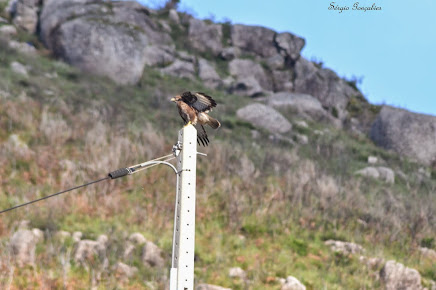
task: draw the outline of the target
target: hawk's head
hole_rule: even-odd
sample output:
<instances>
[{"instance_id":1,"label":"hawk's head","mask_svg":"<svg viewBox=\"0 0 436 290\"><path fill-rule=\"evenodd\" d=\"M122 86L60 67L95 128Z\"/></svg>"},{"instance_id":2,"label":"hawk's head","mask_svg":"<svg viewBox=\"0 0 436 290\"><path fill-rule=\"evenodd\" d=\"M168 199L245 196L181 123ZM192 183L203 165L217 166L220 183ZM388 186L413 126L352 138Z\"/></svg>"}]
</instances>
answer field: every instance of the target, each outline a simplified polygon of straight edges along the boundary
<instances>
[{"instance_id":1,"label":"hawk's head","mask_svg":"<svg viewBox=\"0 0 436 290\"><path fill-rule=\"evenodd\" d=\"M177 95L177 96L170 99L171 102L175 102L175 103L182 100L181 96L179 95Z\"/></svg>"}]
</instances>

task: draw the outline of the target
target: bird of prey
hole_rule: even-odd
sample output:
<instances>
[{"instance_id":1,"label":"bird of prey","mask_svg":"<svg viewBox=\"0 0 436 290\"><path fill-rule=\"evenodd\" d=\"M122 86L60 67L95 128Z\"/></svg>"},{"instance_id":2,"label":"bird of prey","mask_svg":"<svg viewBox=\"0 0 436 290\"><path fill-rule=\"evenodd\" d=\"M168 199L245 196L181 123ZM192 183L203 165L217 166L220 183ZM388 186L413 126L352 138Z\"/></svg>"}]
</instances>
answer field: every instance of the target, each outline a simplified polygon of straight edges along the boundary
<instances>
[{"instance_id":1,"label":"bird of prey","mask_svg":"<svg viewBox=\"0 0 436 290\"><path fill-rule=\"evenodd\" d=\"M208 115L212 108L216 107L217 103L209 96L203 93L199 92L192 93L188 91L181 94L171 99L171 101L176 103L178 108L179 113L184 122L186 126L190 124L194 125L197 129L197 141L200 146L200 141L203 146L207 146L209 144L209 140L205 129L202 125L208 125L214 129L218 129L221 125L219 121L215 119Z\"/></svg>"}]
</instances>

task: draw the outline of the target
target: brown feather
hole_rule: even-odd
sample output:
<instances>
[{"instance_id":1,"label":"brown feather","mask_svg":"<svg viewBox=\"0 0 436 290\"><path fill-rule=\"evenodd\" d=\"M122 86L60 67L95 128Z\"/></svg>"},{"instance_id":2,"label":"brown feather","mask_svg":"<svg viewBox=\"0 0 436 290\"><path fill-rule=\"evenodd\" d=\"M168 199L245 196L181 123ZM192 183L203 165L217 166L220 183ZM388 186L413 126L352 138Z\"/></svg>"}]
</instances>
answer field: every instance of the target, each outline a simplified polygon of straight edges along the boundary
<instances>
[{"instance_id":1,"label":"brown feather","mask_svg":"<svg viewBox=\"0 0 436 290\"><path fill-rule=\"evenodd\" d=\"M198 92L194 93L188 92L184 92L183 94L179 95L172 99L177 104L180 116L181 116L186 126L190 121L197 129L197 141L199 145L207 146L209 144L209 140L205 129L202 125L209 125L211 128L216 129L220 127L221 125L219 121L211 117L207 113L214 107L218 104L209 96L203 93Z\"/></svg>"}]
</instances>

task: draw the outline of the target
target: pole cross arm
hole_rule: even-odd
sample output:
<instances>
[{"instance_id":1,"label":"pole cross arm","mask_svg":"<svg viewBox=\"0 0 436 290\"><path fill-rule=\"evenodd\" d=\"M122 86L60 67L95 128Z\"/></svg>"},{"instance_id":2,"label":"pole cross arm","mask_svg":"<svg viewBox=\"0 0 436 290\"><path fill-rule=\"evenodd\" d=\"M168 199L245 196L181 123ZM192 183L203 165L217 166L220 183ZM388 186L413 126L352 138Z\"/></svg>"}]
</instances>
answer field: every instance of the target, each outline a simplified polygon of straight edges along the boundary
<instances>
[{"instance_id":1,"label":"pole cross arm","mask_svg":"<svg viewBox=\"0 0 436 290\"><path fill-rule=\"evenodd\" d=\"M112 179L114 179L122 177L136 173L140 171L148 168L154 165L162 164L171 167L176 174L178 174L179 173L174 165L166 161L148 161L143 163L129 167L123 168L121 168L109 173L108 176Z\"/></svg>"}]
</instances>

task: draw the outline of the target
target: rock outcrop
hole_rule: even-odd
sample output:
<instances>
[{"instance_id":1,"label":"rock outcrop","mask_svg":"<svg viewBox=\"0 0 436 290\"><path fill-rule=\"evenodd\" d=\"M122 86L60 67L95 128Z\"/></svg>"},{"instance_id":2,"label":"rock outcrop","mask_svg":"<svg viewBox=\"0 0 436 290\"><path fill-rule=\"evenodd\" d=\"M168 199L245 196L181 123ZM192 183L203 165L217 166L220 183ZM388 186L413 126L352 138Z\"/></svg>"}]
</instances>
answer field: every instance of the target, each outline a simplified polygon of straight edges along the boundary
<instances>
[{"instance_id":1,"label":"rock outcrop","mask_svg":"<svg viewBox=\"0 0 436 290\"><path fill-rule=\"evenodd\" d=\"M193 79L195 78L195 67L193 63L188 61L184 61L179 59L176 59L173 63L166 67L160 70L164 74L172 75L171 76L184 78Z\"/></svg>"},{"instance_id":2,"label":"rock outcrop","mask_svg":"<svg viewBox=\"0 0 436 290\"><path fill-rule=\"evenodd\" d=\"M242 268L238 267L232 267L234 268L230 268L228 274L230 278L235 278L243 280L245 280L247 277L246 273Z\"/></svg>"},{"instance_id":3,"label":"rock outcrop","mask_svg":"<svg viewBox=\"0 0 436 290\"><path fill-rule=\"evenodd\" d=\"M73 241L76 243L80 241L83 235L82 232L78 231L77 231L73 233L72 236Z\"/></svg>"},{"instance_id":4,"label":"rock outcrop","mask_svg":"<svg viewBox=\"0 0 436 290\"><path fill-rule=\"evenodd\" d=\"M348 114L346 110L349 100L353 96L361 95L361 94L344 80L338 77L338 76L333 70L318 67L313 63L301 57L295 64L295 77L294 88L295 92L303 93L311 95L317 98L324 107L328 108L333 116L343 120Z\"/></svg>"},{"instance_id":5,"label":"rock outcrop","mask_svg":"<svg viewBox=\"0 0 436 290\"><path fill-rule=\"evenodd\" d=\"M225 47L220 54L220 58L224 60L229 61L240 56L241 55L241 51L240 49L236 47L231 46L229 47Z\"/></svg>"},{"instance_id":6,"label":"rock outcrop","mask_svg":"<svg viewBox=\"0 0 436 290\"><path fill-rule=\"evenodd\" d=\"M427 259L434 260L436 263L436 252L435 250L423 247L422 246L419 250L422 256L423 257Z\"/></svg>"},{"instance_id":7,"label":"rock outcrop","mask_svg":"<svg viewBox=\"0 0 436 290\"><path fill-rule=\"evenodd\" d=\"M106 264L108 263L106 255L106 251L108 239L107 235L100 235L96 241L90 240L81 240L77 243L74 255L74 261L77 263L83 265L86 269L88 263L99 263Z\"/></svg>"},{"instance_id":8,"label":"rock outcrop","mask_svg":"<svg viewBox=\"0 0 436 290\"><path fill-rule=\"evenodd\" d=\"M23 76L28 76L28 69L22 64L18 62L15 61L10 64L11 69L14 73L19 74Z\"/></svg>"},{"instance_id":9,"label":"rock outcrop","mask_svg":"<svg viewBox=\"0 0 436 290\"><path fill-rule=\"evenodd\" d=\"M300 53L303 48L305 44L305 40L293 34L286 32L278 34L277 34L275 38L275 42L281 55L282 55L294 62L300 58Z\"/></svg>"},{"instance_id":10,"label":"rock outcrop","mask_svg":"<svg viewBox=\"0 0 436 290\"><path fill-rule=\"evenodd\" d=\"M126 243L124 250L123 258L126 259L130 259L133 253L137 247L142 245L146 243L147 241L144 236L140 233L134 233L130 235Z\"/></svg>"},{"instance_id":11,"label":"rock outcrop","mask_svg":"<svg viewBox=\"0 0 436 290\"><path fill-rule=\"evenodd\" d=\"M212 64L206 60L202 58L198 58L198 73L199 77L203 82L203 83L206 87L213 88L217 88L222 85L222 81L220 77Z\"/></svg>"},{"instance_id":12,"label":"rock outcrop","mask_svg":"<svg viewBox=\"0 0 436 290\"><path fill-rule=\"evenodd\" d=\"M235 93L240 95L255 96L265 91L272 91L272 83L266 74L264 70L260 64L251 60L245 59L233 59L229 64L229 73L236 78L236 82L232 88ZM254 90L249 88L257 88Z\"/></svg>"},{"instance_id":13,"label":"rock outcrop","mask_svg":"<svg viewBox=\"0 0 436 290\"><path fill-rule=\"evenodd\" d=\"M147 241L143 247L142 260L144 264L153 267L158 267L160 268L164 266L165 262L163 258L162 257L162 251L158 246L153 243L149 241Z\"/></svg>"},{"instance_id":14,"label":"rock outcrop","mask_svg":"<svg viewBox=\"0 0 436 290\"><path fill-rule=\"evenodd\" d=\"M138 270L136 267L130 266L121 262L119 262L113 267L114 273L115 271L115 276L119 279L124 281L127 280L135 275L138 271Z\"/></svg>"},{"instance_id":15,"label":"rock outcrop","mask_svg":"<svg viewBox=\"0 0 436 290\"><path fill-rule=\"evenodd\" d=\"M386 290L417 290L422 289L421 281L421 277L419 273L414 269L409 268L400 263L390 260L384 266L380 271L380 279L384 285Z\"/></svg>"},{"instance_id":16,"label":"rock outcrop","mask_svg":"<svg viewBox=\"0 0 436 290\"><path fill-rule=\"evenodd\" d=\"M188 38L192 47L198 51L203 53L210 52L216 56L222 51L222 26L219 24L208 24L203 21L198 19L192 18L189 22Z\"/></svg>"},{"instance_id":17,"label":"rock outcrop","mask_svg":"<svg viewBox=\"0 0 436 290\"><path fill-rule=\"evenodd\" d=\"M306 290L306 287L296 278L292 276L288 276L282 285L281 290Z\"/></svg>"},{"instance_id":18,"label":"rock outcrop","mask_svg":"<svg viewBox=\"0 0 436 290\"><path fill-rule=\"evenodd\" d=\"M12 25L2 25L4 26L0 26L0 36L3 36L8 38L12 36L17 34L17 29Z\"/></svg>"},{"instance_id":19,"label":"rock outcrop","mask_svg":"<svg viewBox=\"0 0 436 290\"><path fill-rule=\"evenodd\" d=\"M157 31L157 25L148 18L148 10L139 4L135 5L128 2L115 2L110 5L103 1L81 0L50 0L45 2L40 16L41 38L45 45L57 56L87 72L107 76L121 84L131 84L137 82L142 75L146 60L145 48L152 43L156 45L169 43L169 37L165 33Z\"/></svg>"},{"instance_id":20,"label":"rock outcrop","mask_svg":"<svg viewBox=\"0 0 436 290\"><path fill-rule=\"evenodd\" d=\"M145 58L145 62L147 66L156 67L163 67L168 65L172 63L175 59L175 52L173 48L169 46L163 45L162 46L156 45L149 45L151 46L147 46L144 50Z\"/></svg>"},{"instance_id":21,"label":"rock outcrop","mask_svg":"<svg viewBox=\"0 0 436 290\"><path fill-rule=\"evenodd\" d=\"M373 270L378 269L385 264L385 260L382 258L376 257L372 257L360 256L359 259L359 261L367 266L367 268Z\"/></svg>"},{"instance_id":22,"label":"rock outcrop","mask_svg":"<svg viewBox=\"0 0 436 290\"><path fill-rule=\"evenodd\" d=\"M26 265L35 265L35 253L36 245L41 239L39 231L36 235L33 231L25 229L20 229L12 235L10 241L10 245L11 255L14 260L19 267Z\"/></svg>"},{"instance_id":23,"label":"rock outcrop","mask_svg":"<svg viewBox=\"0 0 436 290\"><path fill-rule=\"evenodd\" d=\"M28 43L15 41L16 40L10 40L8 44L11 49L14 49L24 54L30 55L34 55L38 52L37 51L34 46Z\"/></svg>"},{"instance_id":24,"label":"rock outcrop","mask_svg":"<svg viewBox=\"0 0 436 290\"><path fill-rule=\"evenodd\" d=\"M254 103L246 106L238 110L237 113L238 118L249 122L255 126L263 128L273 133L279 133L281 134L289 132L292 128L292 124L284 117L279 112L272 108L258 103Z\"/></svg>"},{"instance_id":25,"label":"rock outcrop","mask_svg":"<svg viewBox=\"0 0 436 290\"><path fill-rule=\"evenodd\" d=\"M140 233L137 232L132 234L129 237L129 242L131 242L137 245L139 245L143 244L147 242L146 238Z\"/></svg>"},{"instance_id":26,"label":"rock outcrop","mask_svg":"<svg viewBox=\"0 0 436 290\"><path fill-rule=\"evenodd\" d=\"M44 241L44 232L41 230L37 228L33 228L32 231L33 234L37 243L40 242Z\"/></svg>"},{"instance_id":27,"label":"rock outcrop","mask_svg":"<svg viewBox=\"0 0 436 290\"><path fill-rule=\"evenodd\" d=\"M231 33L231 41L234 46L260 57L267 58L273 57L277 55L281 55L283 60L284 62L288 58L293 61L296 61L300 56L300 52L305 44L304 39L286 32L279 34L272 30L264 27L256 26L250 26L237 24L237 25L232 26Z\"/></svg>"},{"instance_id":28,"label":"rock outcrop","mask_svg":"<svg viewBox=\"0 0 436 290\"><path fill-rule=\"evenodd\" d=\"M345 254L345 255L356 254L364 252L364 251L363 247L357 244L348 242L338 241L332 240L328 240L324 243L329 246L330 246L331 250L335 252L339 252Z\"/></svg>"},{"instance_id":29,"label":"rock outcrop","mask_svg":"<svg viewBox=\"0 0 436 290\"><path fill-rule=\"evenodd\" d=\"M296 111L297 114L306 119L321 122L325 122L329 123L338 127L341 125L340 120L336 119L323 108L319 100L314 97L310 95L295 93L280 92L275 94L268 98L267 103L271 106L275 108L291 108Z\"/></svg>"},{"instance_id":30,"label":"rock outcrop","mask_svg":"<svg viewBox=\"0 0 436 290\"><path fill-rule=\"evenodd\" d=\"M64 247L73 247L72 259L76 264L81 266L88 270L96 266L106 269L111 269L116 277L122 281L126 281L137 273L138 269L130 264L134 254L138 256L146 267L157 267L161 268L165 265L165 261L163 251L156 245L148 240L140 233L134 233L130 235L126 241L124 252L120 252L120 257L123 261L119 261L109 267L108 250L110 244L108 236L102 234L95 240L85 239L81 241L82 233L78 232L71 233L67 231L61 230L48 235L48 239ZM37 244L44 241L44 232L37 228L29 229L29 221L25 220L20 222L17 227L18 229L12 236L10 240L10 250L12 261L19 267L23 267L27 265L35 266L35 250ZM68 238L73 240L73 245L66 245Z\"/></svg>"},{"instance_id":31,"label":"rock outcrop","mask_svg":"<svg viewBox=\"0 0 436 290\"><path fill-rule=\"evenodd\" d=\"M39 7L41 0L16 0L14 6L13 4L10 13L13 18L13 23L17 26L31 33L35 33L37 28L38 20Z\"/></svg>"},{"instance_id":32,"label":"rock outcrop","mask_svg":"<svg viewBox=\"0 0 436 290\"><path fill-rule=\"evenodd\" d=\"M237 24L232 26L231 31L231 39L233 46L237 47L244 51L250 52L262 57L269 57L274 55L278 53L277 49L275 45L274 38L276 34L273 30L263 27L257 26L253 26L241 25Z\"/></svg>"},{"instance_id":33,"label":"rock outcrop","mask_svg":"<svg viewBox=\"0 0 436 290\"><path fill-rule=\"evenodd\" d=\"M408 156L424 164L430 165L436 162L436 117L428 115L414 113L401 109L388 106L384 106L372 126L370 134L371 139L378 145L387 149L391 149L396 152L402 155Z\"/></svg>"},{"instance_id":34,"label":"rock outcrop","mask_svg":"<svg viewBox=\"0 0 436 290\"><path fill-rule=\"evenodd\" d=\"M381 167L366 167L362 169L355 172L355 174L382 180L383 181L391 184L395 183L395 174L393 170L389 168L379 166Z\"/></svg>"}]
</instances>

